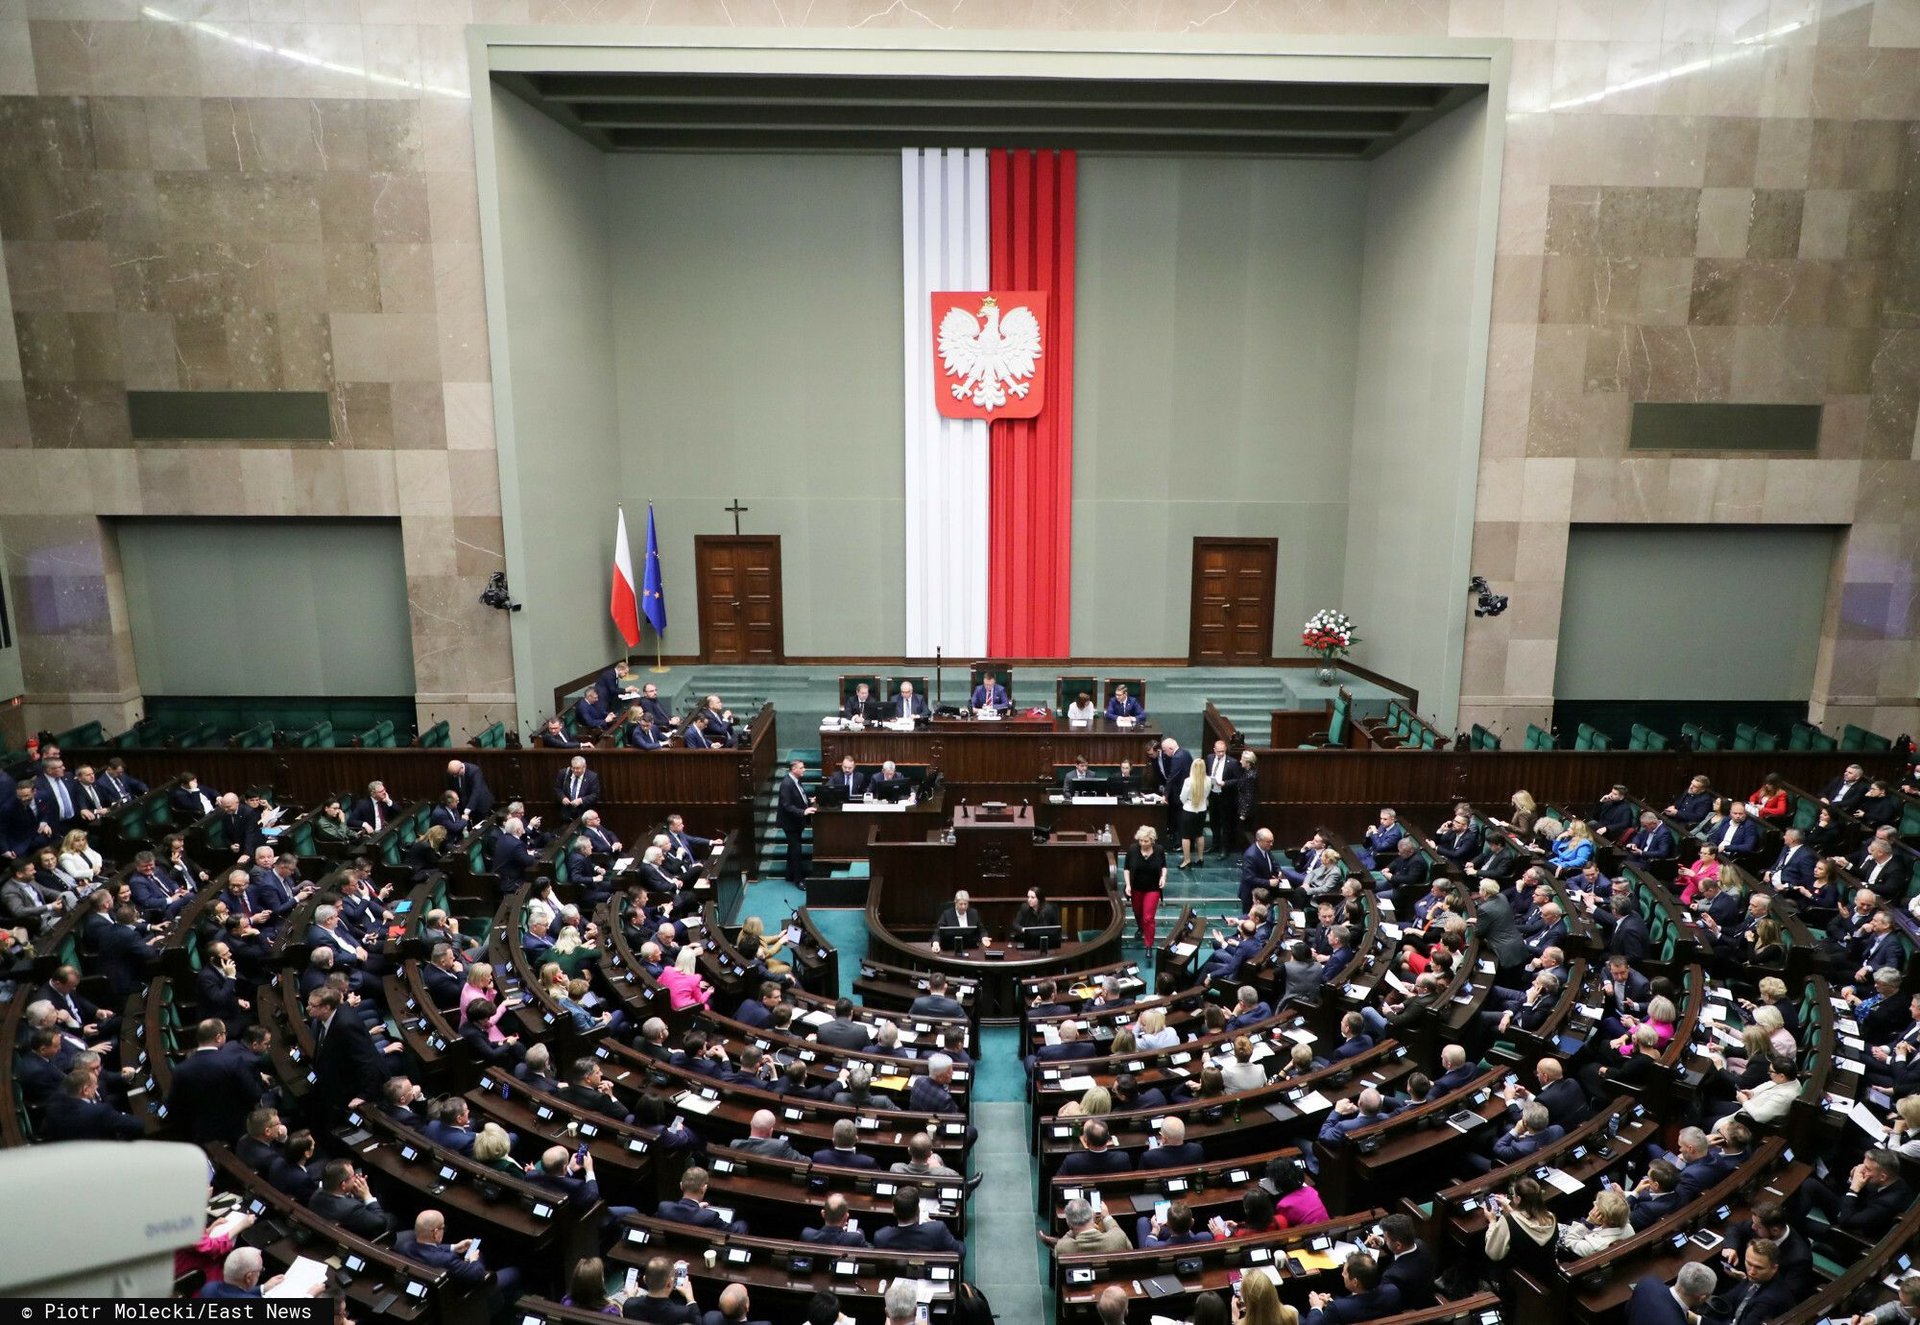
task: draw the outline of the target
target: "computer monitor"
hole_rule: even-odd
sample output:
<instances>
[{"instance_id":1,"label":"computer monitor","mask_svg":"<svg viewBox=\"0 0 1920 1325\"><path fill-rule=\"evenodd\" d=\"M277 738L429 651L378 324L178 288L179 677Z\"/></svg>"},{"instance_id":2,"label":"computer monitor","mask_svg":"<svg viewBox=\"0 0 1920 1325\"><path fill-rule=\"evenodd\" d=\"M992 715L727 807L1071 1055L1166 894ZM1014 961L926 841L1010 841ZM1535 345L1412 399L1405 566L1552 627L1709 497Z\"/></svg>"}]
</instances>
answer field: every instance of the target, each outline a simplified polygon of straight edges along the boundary
<instances>
[{"instance_id":1,"label":"computer monitor","mask_svg":"<svg viewBox=\"0 0 1920 1325\"><path fill-rule=\"evenodd\" d=\"M874 698L870 698L863 706L857 706L848 716L857 717L869 722L877 722L890 717L891 703Z\"/></svg>"},{"instance_id":2,"label":"computer monitor","mask_svg":"<svg viewBox=\"0 0 1920 1325\"><path fill-rule=\"evenodd\" d=\"M874 781L869 784L869 791L876 801L892 803L907 799L913 790L914 783L903 777L895 780L886 782Z\"/></svg>"},{"instance_id":3,"label":"computer monitor","mask_svg":"<svg viewBox=\"0 0 1920 1325\"><path fill-rule=\"evenodd\" d=\"M979 946L981 931L978 926L942 926L938 928L937 939L940 950L951 953L963 953L974 947Z\"/></svg>"},{"instance_id":4,"label":"computer monitor","mask_svg":"<svg viewBox=\"0 0 1920 1325\"><path fill-rule=\"evenodd\" d=\"M1068 774L1064 785L1067 796L1120 796L1123 784L1117 774L1093 772L1086 775Z\"/></svg>"},{"instance_id":5,"label":"computer monitor","mask_svg":"<svg viewBox=\"0 0 1920 1325\"><path fill-rule=\"evenodd\" d=\"M842 806L848 801L844 786L836 785L831 786L823 784L818 793L818 802L821 808L837 808Z\"/></svg>"},{"instance_id":6,"label":"computer monitor","mask_svg":"<svg viewBox=\"0 0 1920 1325\"><path fill-rule=\"evenodd\" d=\"M1063 941L1063 930L1061 925L1036 925L1024 927L1020 934L1022 946L1044 952L1050 952L1059 948Z\"/></svg>"}]
</instances>

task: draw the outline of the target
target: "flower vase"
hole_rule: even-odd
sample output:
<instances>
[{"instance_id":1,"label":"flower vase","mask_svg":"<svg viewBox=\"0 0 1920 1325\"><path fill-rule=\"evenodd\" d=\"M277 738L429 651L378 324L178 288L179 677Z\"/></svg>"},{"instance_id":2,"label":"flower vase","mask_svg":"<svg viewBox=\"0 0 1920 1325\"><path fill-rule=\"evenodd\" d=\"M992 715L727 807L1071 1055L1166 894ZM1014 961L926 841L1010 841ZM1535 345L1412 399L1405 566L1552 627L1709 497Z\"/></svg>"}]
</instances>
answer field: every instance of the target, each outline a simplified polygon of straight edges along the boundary
<instances>
[{"instance_id":1,"label":"flower vase","mask_svg":"<svg viewBox=\"0 0 1920 1325\"><path fill-rule=\"evenodd\" d=\"M1324 659L1315 671L1317 681L1324 685L1333 685L1337 678L1337 670L1330 659Z\"/></svg>"}]
</instances>

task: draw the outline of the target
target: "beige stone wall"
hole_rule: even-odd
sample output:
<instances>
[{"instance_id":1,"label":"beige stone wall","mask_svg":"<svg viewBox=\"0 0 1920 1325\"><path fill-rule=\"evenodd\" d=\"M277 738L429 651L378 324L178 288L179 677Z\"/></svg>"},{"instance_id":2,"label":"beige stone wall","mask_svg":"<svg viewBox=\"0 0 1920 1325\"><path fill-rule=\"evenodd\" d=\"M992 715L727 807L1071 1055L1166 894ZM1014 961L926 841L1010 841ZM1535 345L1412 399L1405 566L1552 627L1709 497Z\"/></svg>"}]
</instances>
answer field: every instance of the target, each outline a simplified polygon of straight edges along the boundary
<instances>
[{"instance_id":1,"label":"beige stone wall","mask_svg":"<svg viewBox=\"0 0 1920 1325\"><path fill-rule=\"evenodd\" d=\"M1514 54L1473 567L1514 598L1508 615L1468 626L1461 719L1517 728L1550 706L1568 523L1579 520L1847 523L1816 677L1815 714L1896 731L1920 726L1920 439L1920 4L1908 0L864 0L95 0L0 0L0 234L13 327L0 333L0 518L26 638L27 683L40 721L127 716L137 687L103 514L397 514L404 530L422 708L468 730L513 713L505 621L473 601L481 575L502 563L463 25L497 23L1126 30L1192 42L1213 33L1512 38ZM149 387L320 387L332 393L340 437L333 448L129 449L120 391ZM1624 458L1625 422L1633 399L1818 400L1828 405L1819 459ZM1738 591L1764 610L1764 573Z\"/></svg>"}]
</instances>

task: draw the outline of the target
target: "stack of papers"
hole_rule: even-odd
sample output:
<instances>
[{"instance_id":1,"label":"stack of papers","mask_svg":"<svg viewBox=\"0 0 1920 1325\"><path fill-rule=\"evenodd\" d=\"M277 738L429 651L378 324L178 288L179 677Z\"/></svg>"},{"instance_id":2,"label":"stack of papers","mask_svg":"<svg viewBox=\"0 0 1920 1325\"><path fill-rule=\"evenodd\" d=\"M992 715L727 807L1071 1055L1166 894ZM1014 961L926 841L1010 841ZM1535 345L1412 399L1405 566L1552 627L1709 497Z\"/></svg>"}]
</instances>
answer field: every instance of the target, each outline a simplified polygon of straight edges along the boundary
<instances>
[{"instance_id":1,"label":"stack of papers","mask_svg":"<svg viewBox=\"0 0 1920 1325\"><path fill-rule=\"evenodd\" d=\"M1565 1194L1573 1194L1582 1191L1585 1184L1557 1167L1547 1167L1541 1176L1552 1187Z\"/></svg>"}]
</instances>

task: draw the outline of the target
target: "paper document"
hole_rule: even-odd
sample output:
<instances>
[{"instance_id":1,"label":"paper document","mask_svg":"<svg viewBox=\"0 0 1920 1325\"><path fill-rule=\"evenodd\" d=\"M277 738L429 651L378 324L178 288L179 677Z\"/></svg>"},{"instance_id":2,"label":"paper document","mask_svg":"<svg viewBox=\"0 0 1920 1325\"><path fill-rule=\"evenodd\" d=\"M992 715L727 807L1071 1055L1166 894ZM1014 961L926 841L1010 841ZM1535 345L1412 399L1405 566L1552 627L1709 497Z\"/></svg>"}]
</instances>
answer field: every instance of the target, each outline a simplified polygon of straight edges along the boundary
<instances>
[{"instance_id":1,"label":"paper document","mask_svg":"<svg viewBox=\"0 0 1920 1325\"><path fill-rule=\"evenodd\" d=\"M1556 1190L1566 1194L1573 1194L1581 1191L1585 1187L1583 1182L1557 1167L1548 1167L1544 1173L1544 1180Z\"/></svg>"},{"instance_id":2,"label":"paper document","mask_svg":"<svg viewBox=\"0 0 1920 1325\"><path fill-rule=\"evenodd\" d=\"M270 1289L264 1291L262 1296L270 1298L300 1298L314 1296L316 1291L325 1285L329 1269L323 1262L301 1255L289 1268L280 1282Z\"/></svg>"},{"instance_id":3,"label":"paper document","mask_svg":"<svg viewBox=\"0 0 1920 1325\"><path fill-rule=\"evenodd\" d=\"M701 1115L709 1115L719 1108L719 1099L710 1099L690 1091L685 1091L674 1097L676 1106Z\"/></svg>"},{"instance_id":4,"label":"paper document","mask_svg":"<svg viewBox=\"0 0 1920 1325\"><path fill-rule=\"evenodd\" d=\"M1326 1111L1332 1107L1332 1101L1317 1091L1311 1091L1298 1099L1289 1101L1290 1106L1305 1116Z\"/></svg>"}]
</instances>

